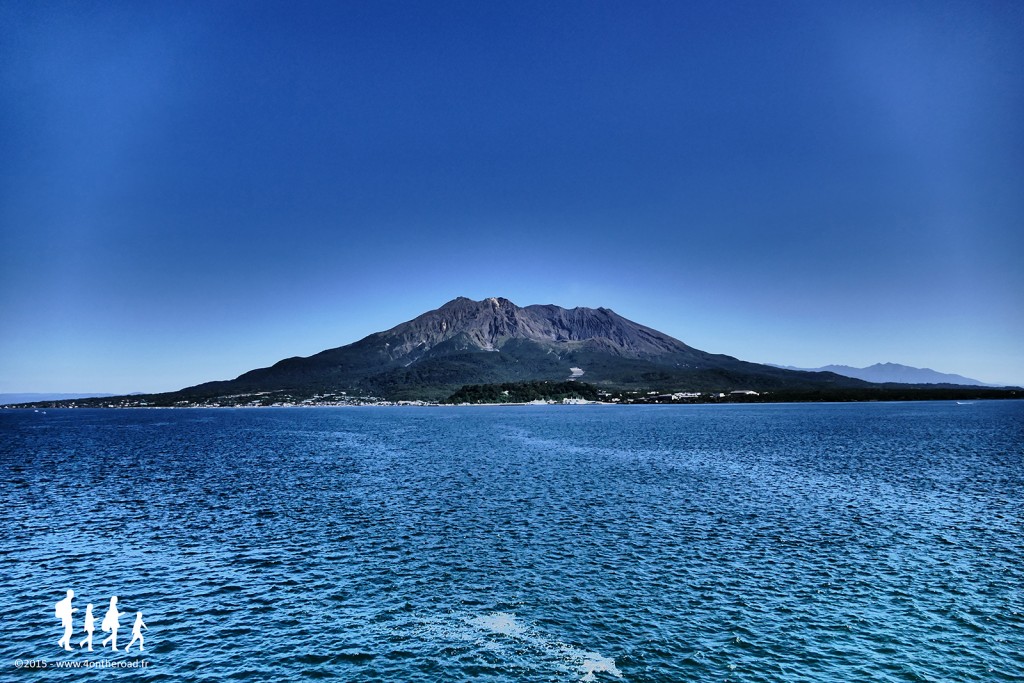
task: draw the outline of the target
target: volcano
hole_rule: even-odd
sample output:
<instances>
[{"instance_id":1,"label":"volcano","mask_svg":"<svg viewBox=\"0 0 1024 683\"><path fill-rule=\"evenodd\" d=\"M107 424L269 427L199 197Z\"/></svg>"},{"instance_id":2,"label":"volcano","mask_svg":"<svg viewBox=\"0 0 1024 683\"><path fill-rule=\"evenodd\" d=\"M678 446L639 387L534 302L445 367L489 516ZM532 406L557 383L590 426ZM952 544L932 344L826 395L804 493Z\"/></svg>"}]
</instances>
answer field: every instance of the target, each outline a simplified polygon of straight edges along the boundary
<instances>
[{"instance_id":1,"label":"volcano","mask_svg":"<svg viewBox=\"0 0 1024 683\"><path fill-rule=\"evenodd\" d=\"M205 383L181 391L195 397L285 391L297 396L336 391L393 399L441 399L466 384L578 380L603 388L660 391L739 391L812 390L870 386L861 381L826 372L801 372L742 361L730 356L700 351L666 334L627 319L606 308L563 308L552 304L521 307L502 297L477 301L461 297L388 330L374 333L356 342L305 357L287 358L269 367L249 371L232 380Z\"/></svg>"}]
</instances>

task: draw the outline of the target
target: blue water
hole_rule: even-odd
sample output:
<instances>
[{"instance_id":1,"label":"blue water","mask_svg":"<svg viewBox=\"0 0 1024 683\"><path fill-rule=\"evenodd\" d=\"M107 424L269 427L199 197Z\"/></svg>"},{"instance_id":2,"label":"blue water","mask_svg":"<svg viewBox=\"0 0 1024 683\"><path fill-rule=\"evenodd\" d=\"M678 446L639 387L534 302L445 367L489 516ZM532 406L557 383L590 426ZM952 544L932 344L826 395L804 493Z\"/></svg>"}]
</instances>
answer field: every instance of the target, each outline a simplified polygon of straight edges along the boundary
<instances>
[{"instance_id":1,"label":"blue water","mask_svg":"<svg viewBox=\"0 0 1024 683\"><path fill-rule=\"evenodd\" d=\"M347 681L1021 681L1024 673L1024 402L817 405L272 409L0 411L0 543L0 679L273 680L332 678ZM99 623L113 594L122 609L119 648L127 645L136 610L147 623L144 653L101 650ZM56 647L63 632L53 603L75 590L74 653ZM95 652L78 650L86 602L96 604ZM74 662L108 666L66 673L57 666ZM16 659L48 668L33 673L15 669Z\"/></svg>"}]
</instances>

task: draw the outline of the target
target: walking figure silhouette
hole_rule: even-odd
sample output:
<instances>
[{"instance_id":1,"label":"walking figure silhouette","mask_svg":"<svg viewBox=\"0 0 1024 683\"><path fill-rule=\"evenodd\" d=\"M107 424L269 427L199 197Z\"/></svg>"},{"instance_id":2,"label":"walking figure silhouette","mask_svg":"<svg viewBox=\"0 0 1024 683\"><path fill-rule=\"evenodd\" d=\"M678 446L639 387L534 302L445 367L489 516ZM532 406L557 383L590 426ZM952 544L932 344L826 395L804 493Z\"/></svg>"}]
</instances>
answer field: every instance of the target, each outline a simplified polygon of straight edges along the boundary
<instances>
[{"instance_id":1,"label":"walking figure silhouette","mask_svg":"<svg viewBox=\"0 0 1024 683\"><path fill-rule=\"evenodd\" d=\"M66 592L66 597L55 604L55 616L60 619L64 630L64 636L58 641L58 645L69 651L73 649L70 646L70 638L73 630L72 617L73 612L78 611L70 606L75 593L70 589Z\"/></svg>"},{"instance_id":2,"label":"walking figure silhouette","mask_svg":"<svg viewBox=\"0 0 1024 683\"><path fill-rule=\"evenodd\" d=\"M111 635L102 641L101 647L105 647L108 641L111 642L112 651L119 651L116 646L117 630L119 626L119 618L122 613L117 610L116 605L118 599L117 596L113 596L110 601L110 605L105 615L101 625L104 632L111 631Z\"/></svg>"},{"instance_id":3,"label":"walking figure silhouette","mask_svg":"<svg viewBox=\"0 0 1024 683\"><path fill-rule=\"evenodd\" d=\"M80 648L88 642L88 651L93 651L93 635L95 628L95 619L93 613L93 604L89 603L87 606L84 621L84 630L87 634L87 637L80 642L79 646Z\"/></svg>"},{"instance_id":4,"label":"walking figure silhouette","mask_svg":"<svg viewBox=\"0 0 1024 683\"><path fill-rule=\"evenodd\" d=\"M138 639L140 652L144 651L144 639L141 632L142 628L148 630L142 619L142 611L136 613L136 619L133 626L132 633L132 638L125 650L126 654L132 645Z\"/></svg>"}]
</instances>

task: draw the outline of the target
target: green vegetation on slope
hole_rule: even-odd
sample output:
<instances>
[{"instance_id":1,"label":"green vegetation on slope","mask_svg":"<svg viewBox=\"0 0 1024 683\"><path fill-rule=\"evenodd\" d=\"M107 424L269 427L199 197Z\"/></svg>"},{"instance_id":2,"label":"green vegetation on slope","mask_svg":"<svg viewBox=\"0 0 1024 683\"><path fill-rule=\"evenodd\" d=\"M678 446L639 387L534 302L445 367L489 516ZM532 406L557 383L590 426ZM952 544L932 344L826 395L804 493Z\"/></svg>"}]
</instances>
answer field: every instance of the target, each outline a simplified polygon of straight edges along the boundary
<instances>
[{"instance_id":1,"label":"green vegetation on slope","mask_svg":"<svg viewBox=\"0 0 1024 683\"><path fill-rule=\"evenodd\" d=\"M560 382L535 381L531 382L478 385L466 385L450 396L445 402L454 404L467 403L525 403L538 400L560 401L564 399L583 399L593 401L598 400L598 389L588 384L568 381Z\"/></svg>"}]
</instances>

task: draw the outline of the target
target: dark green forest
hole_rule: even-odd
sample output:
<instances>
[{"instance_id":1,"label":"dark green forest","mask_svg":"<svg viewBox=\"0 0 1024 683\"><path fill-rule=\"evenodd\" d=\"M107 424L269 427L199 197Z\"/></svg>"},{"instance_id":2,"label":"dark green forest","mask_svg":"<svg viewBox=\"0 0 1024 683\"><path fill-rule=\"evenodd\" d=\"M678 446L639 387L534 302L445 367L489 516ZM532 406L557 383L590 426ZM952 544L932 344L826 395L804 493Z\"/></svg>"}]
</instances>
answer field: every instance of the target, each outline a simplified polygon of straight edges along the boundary
<instances>
[{"instance_id":1,"label":"dark green forest","mask_svg":"<svg viewBox=\"0 0 1024 683\"><path fill-rule=\"evenodd\" d=\"M538 400L547 400L560 401L567 398L595 401L599 398L598 390L590 384L569 381L561 382L534 381L530 382L472 385L465 385L443 402L454 404L469 403L473 404L514 403L525 403Z\"/></svg>"}]
</instances>

